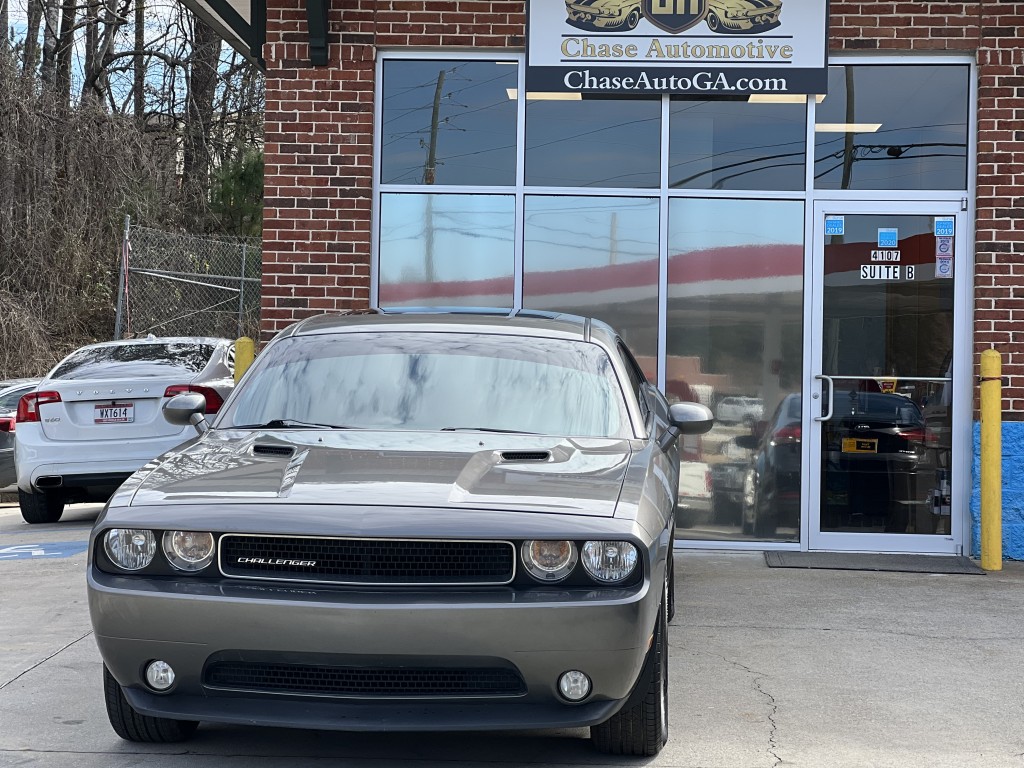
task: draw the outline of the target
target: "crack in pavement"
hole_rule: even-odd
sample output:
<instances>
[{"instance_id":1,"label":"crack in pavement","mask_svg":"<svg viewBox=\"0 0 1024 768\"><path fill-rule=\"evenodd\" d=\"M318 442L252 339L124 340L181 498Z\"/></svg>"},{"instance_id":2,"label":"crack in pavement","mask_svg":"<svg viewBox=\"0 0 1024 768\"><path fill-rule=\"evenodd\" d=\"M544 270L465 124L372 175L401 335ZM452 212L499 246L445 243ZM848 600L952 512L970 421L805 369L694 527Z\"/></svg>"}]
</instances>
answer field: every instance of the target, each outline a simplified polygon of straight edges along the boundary
<instances>
[{"instance_id":1,"label":"crack in pavement","mask_svg":"<svg viewBox=\"0 0 1024 768\"><path fill-rule=\"evenodd\" d=\"M720 659L725 662L743 670L753 676L752 687L757 693L767 699L769 706L769 711L767 718L769 725L768 746L766 750L773 760L772 768L776 768L783 762L778 753L779 746L778 737L778 725L776 718L778 711L778 705L773 695L763 687L762 683L768 676L764 673L753 669L742 663L719 654L698 650L697 652Z\"/></svg>"},{"instance_id":2,"label":"crack in pavement","mask_svg":"<svg viewBox=\"0 0 1024 768\"><path fill-rule=\"evenodd\" d=\"M80 637L68 643L56 651L18 674L0 685L0 690L2 690L25 675L31 672L82 640L93 634L92 629Z\"/></svg>"}]
</instances>

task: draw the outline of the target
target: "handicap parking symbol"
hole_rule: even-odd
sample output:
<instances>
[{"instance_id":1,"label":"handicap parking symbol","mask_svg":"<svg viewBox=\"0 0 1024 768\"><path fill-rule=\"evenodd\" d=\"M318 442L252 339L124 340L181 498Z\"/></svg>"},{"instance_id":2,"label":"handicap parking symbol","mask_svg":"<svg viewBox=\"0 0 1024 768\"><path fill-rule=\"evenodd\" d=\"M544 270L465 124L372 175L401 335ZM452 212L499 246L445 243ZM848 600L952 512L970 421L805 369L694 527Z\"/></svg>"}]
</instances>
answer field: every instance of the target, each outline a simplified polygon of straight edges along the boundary
<instances>
[{"instance_id":1,"label":"handicap parking symbol","mask_svg":"<svg viewBox=\"0 0 1024 768\"><path fill-rule=\"evenodd\" d=\"M52 558L65 558L84 552L87 548L87 542L82 541L74 542L56 542L24 544L0 547L0 560Z\"/></svg>"}]
</instances>

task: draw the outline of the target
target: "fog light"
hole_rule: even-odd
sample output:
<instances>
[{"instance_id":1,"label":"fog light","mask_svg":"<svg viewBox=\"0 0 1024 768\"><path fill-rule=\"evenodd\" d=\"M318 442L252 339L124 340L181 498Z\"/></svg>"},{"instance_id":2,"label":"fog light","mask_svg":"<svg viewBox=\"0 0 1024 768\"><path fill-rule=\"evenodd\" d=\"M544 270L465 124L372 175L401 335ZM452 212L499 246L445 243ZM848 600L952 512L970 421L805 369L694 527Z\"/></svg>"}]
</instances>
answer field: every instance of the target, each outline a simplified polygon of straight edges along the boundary
<instances>
[{"instance_id":1,"label":"fog light","mask_svg":"<svg viewBox=\"0 0 1024 768\"><path fill-rule=\"evenodd\" d=\"M161 660L157 660L148 664L145 671L146 680L150 687L157 691L166 691L173 685L175 678L175 673L169 664Z\"/></svg>"},{"instance_id":2,"label":"fog light","mask_svg":"<svg viewBox=\"0 0 1024 768\"><path fill-rule=\"evenodd\" d=\"M591 682L588 676L583 672L576 670L571 670L562 674L559 679L559 689L563 697L570 701L576 702L582 700L588 696L591 690Z\"/></svg>"}]
</instances>

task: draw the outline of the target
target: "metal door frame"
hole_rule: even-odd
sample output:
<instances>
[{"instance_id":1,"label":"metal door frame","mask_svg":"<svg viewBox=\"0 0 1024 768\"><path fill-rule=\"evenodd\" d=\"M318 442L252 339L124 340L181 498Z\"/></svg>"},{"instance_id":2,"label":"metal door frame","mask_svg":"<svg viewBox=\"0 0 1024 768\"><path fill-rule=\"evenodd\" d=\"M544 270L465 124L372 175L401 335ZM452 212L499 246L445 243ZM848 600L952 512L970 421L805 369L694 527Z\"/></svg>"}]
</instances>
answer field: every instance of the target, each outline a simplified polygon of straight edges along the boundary
<instances>
[{"instance_id":1,"label":"metal door frame","mask_svg":"<svg viewBox=\"0 0 1024 768\"><path fill-rule=\"evenodd\" d=\"M862 201L847 199L815 201L809 229L811 264L807 272L807 307L811 320L806 327L803 430L803 468L801 549L824 551L900 552L947 554L961 554L968 550L967 533L970 529L971 461L973 434L971 427L972 316L970 304L970 291L973 279L973 224L963 198L951 196L945 200L914 201L910 200ZM951 529L949 534L836 533L820 531L821 456L822 426L814 417L819 413L828 385L815 377L822 373L824 258L824 223L826 215L897 215L952 216L956 219L954 280L953 365L951 480Z\"/></svg>"}]
</instances>

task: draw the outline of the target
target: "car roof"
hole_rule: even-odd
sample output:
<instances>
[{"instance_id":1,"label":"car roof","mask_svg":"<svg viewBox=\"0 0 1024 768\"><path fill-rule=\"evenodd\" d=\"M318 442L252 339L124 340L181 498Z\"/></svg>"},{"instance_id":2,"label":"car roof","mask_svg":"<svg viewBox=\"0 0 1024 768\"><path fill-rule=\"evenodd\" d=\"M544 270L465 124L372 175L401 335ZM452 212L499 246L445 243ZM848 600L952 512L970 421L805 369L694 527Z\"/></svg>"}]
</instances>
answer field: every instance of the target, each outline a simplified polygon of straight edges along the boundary
<instances>
[{"instance_id":1,"label":"car roof","mask_svg":"<svg viewBox=\"0 0 1024 768\"><path fill-rule=\"evenodd\" d=\"M128 345L163 344L209 344L214 345L231 341L230 339L215 337L163 337L149 336L141 338L106 341L83 346L78 349L86 349Z\"/></svg>"},{"instance_id":2,"label":"car roof","mask_svg":"<svg viewBox=\"0 0 1024 768\"><path fill-rule=\"evenodd\" d=\"M320 315L299 322L284 331L283 335L309 335L339 332L363 332L386 328L390 331L485 333L588 340L597 335L610 345L617 336L611 327L596 319L571 314L533 310L518 310L479 308L402 308L391 310L370 310Z\"/></svg>"},{"instance_id":3,"label":"car roof","mask_svg":"<svg viewBox=\"0 0 1024 768\"><path fill-rule=\"evenodd\" d=\"M15 378L3 380L0 380L0 393L6 390L27 385L33 385L38 383L41 379L37 377L33 378Z\"/></svg>"}]
</instances>

